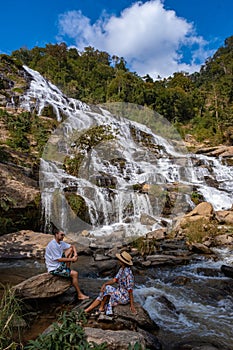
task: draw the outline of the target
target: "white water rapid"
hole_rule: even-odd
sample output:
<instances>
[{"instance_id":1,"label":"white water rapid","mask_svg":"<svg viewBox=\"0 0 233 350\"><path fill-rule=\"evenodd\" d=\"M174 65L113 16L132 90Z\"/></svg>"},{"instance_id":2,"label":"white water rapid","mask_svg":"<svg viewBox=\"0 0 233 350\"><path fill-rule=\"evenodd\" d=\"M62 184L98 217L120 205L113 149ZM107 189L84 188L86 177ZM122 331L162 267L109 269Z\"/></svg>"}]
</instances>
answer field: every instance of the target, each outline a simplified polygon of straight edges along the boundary
<instances>
[{"instance_id":1,"label":"white water rapid","mask_svg":"<svg viewBox=\"0 0 233 350\"><path fill-rule=\"evenodd\" d=\"M233 264L233 251L227 247L223 249L215 249L218 256L218 261L202 258L187 265L183 266L162 269L156 268L144 285L139 285L135 292L135 299L147 310L151 317L163 330L160 335L166 345L164 349L168 350L173 349L172 345L178 343L196 341L215 345L214 349L233 349L232 341L233 337L232 325L233 315L233 294L226 292L232 288L227 286L233 280L222 275L220 271L221 265ZM184 284L178 282L183 279Z\"/></svg>"},{"instance_id":2,"label":"white water rapid","mask_svg":"<svg viewBox=\"0 0 233 350\"><path fill-rule=\"evenodd\" d=\"M212 204L215 210L227 209L231 207L233 203L232 193L233 187L233 167L224 165L222 159L188 153L183 146L178 149L173 141L163 137L172 126L166 122L166 132L156 132L156 126L150 127L150 123L141 124L133 120L132 115L127 117L127 105L121 104L127 118L109 112L105 107L89 106L77 100L68 98L55 86L43 78L39 73L24 67L27 72L31 77L31 85L21 100L21 106L29 111L36 110L38 114L42 113L44 107L51 105L60 125L51 136L46 146L41 160L40 173L40 183L43 213L45 224L44 231L49 232L50 222L66 232L78 232L82 229L88 229L94 235L108 235L114 231L118 231L126 237L130 236L141 235L150 230L161 227L161 221L166 220L168 224L172 225L172 220L175 216L183 214L195 206L190 197L193 191L202 195L204 199ZM68 156L71 162L77 153L77 139L85 135L85 139L91 138L90 130L103 125L105 134L113 136L109 138L100 138L90 147L86 144L82 151L83 157L78 170L78 175L73 176L68 174L64 169L64 163ZM87 220L76 216L67 201L65 193L71 189L84 199L87 213ZM166 195L169 189L176 189L177 195L174 201L172 210L167 216L164 210L167 199ZM206 179L210 179L215 183L215 187L211 186ZM182 144L181 140L176 136L176 144ZM135 113L141 109L136 106ZM164 122L160 123L158 130Z\"/></svg>"}]
</instances>

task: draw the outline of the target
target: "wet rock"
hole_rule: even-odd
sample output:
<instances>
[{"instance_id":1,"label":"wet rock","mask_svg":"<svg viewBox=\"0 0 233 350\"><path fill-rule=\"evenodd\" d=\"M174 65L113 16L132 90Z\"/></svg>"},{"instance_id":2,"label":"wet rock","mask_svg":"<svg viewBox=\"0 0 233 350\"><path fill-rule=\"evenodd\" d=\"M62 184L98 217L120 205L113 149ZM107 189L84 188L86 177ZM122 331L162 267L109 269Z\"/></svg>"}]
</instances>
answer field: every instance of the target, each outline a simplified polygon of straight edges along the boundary
<instances>
[{"instance_id":1,"label":"wet rock","mask_svg":"<svg viewBox=\"0 0 233 350\"><path fill-rule=\"evenodd\" d=\"M140 265L144 267L148 267L151 266L152 262L148 260L146 261L142 261L141 260Z\"/></svg>"},{"instance_id":2,"label":"wet rock","mask_svg":"<svg viewBox=\"0 0 233 350\"><path fill-rule=\"evenodd\" d=\"M114 316L116 316L116 319L130 321L131 325L132 325L136 328L137 327L150 331L154 331L160 329L150 317L147 311L140 306L140 304L136 303L135 304L135 309L136 307L137 314L133 314L130 309L129 304L125 305L119 305L114 308Z\"/></svg>"},{"instance_id":3,"label":"wet rock","mask_svg":"<svg viewBox=\"0 0 233 350\"><path fill-rule=\"evenodd\" d=\"M144 338L146 342L146 348L152 350L162 350L162 347L160 342L157 337L143 329L143 330L139 328L137 330Z\"/></svg>"},{"instance_id":4,"label":"wet rock","mask_svg":"<svg viewBox=\"0 0 233 350\"><path fill-rule=\"evenodd\" d=\"M160 245L160 248L164 251L184 251L188 253L188 248L186 244L186 242L183 238L182 241L180 238L179 240L177 239L171 240L167 239L163 241L162 241Z\"/></svg>"},{"instance_id":5,"label":"wet rock","mask_svg":"<svg viewBox=\"0 0 233 350\"><path fill-rule=\"evenodd\" d=\"M112 259L108 256L103 254L98 254L98 253L94 255L94 260L97 261L109 260Z\"/></svg>"},{"instance_id":6,"label":"wet rock","mask_svg":"<svg viewBox=\"0 0 233 350\"><path fill-rule=\"evenodd\" d=\"M228 348L223 347L220 345L216 345L195 341L187 342L189 341L181 343L175 345L173 349L174 350L231 350Z\"/></svg>"},{"instance_id":7,"label":"wet rock","mask_svg":"<svg viewBox=\"0 0 233 350\"><path fill-rule=\"evenodd\" d=\"M93 261L92 266L94 266L98 269L98 273L99 275L104 277L105 276L110 276L114 273L116 272L118 265L116 260L101 260L103 261L94 262Z\"/></svg>"},{"instance_id":8,"label":"wet rock","mask_svg":"<svg viewBox=\"0 0 233 350\"><path fill-rule=\"evenodd\" d=\"M151 262L151 266L162 265L168 265L179 264L184 263L190 260L190 258L185 256L183 258L182 256L178 257L173 255L168 255L158 254L156 255L150 255L146 257L146 261L150 261Z\"/></svg>"},{"instance_id":9,"label":"wet rock","mask_svg":"<svg viewBox=\"0 0 233 350\"><path fill-rule=\"evenodd\" d=\"M161 295L161 296L157 298L157 301L165 306L166 306L167 309L173 312L177 313L176 307L175 306L165 295Z\"/></svg>"},{"instance_id":10,"label":"wet rock","mask_svg":"<svg viewBox=\"0 0 233 350\"><path fill-rule=\"evenodd\" d=\"M233 268L232 266L222 265L221 268L221 272L223 272L225 276L233 278Z\"/></svg>"},{"instance_id":11,"label":"wet rock","mask_svg":"<svg viewBox=\"0 0 233 350\"><path fill-rule=\"evenodd\" d=\"M191 280L190 278L183 276L179 276L175 278L173 282L174 284L182 286L188 284Z\"/></svg>"},{"instance_id":12,"label":"wet rock","mask_svg":"<svg viewBox=\"0 0 233 350\"><path fill-rule=\"evenodd\" d=\"M198 267L196 270L198 274L205 275L203 276L215 277L219 277L220 274L219 269L208 268L202 267Z\"/></svg>"},{"instance_id":13,"label":"wet rock","mask_svg":"<svg viewBox=\"0 0 233 350\"><path fill-rule=\"evenodd\" d=\"M208 254L212 254L212 250L210 249L205 245L201 243L192 243L190 247L190 248L193 252L200 253Z\"/></svg>"},{"instance_id":14,"label":"wet rock","mask_svg":"<svg viewBox=\"0 0 233 350\"><path fill-rule=\"evenodd\" d=\"M154 218L151 216L147 214L145 214L143 213L140 218L140 221L142 225L146 225L151 226L155 224L156 222L155 218Z\"/></svg>"}]
</instances>

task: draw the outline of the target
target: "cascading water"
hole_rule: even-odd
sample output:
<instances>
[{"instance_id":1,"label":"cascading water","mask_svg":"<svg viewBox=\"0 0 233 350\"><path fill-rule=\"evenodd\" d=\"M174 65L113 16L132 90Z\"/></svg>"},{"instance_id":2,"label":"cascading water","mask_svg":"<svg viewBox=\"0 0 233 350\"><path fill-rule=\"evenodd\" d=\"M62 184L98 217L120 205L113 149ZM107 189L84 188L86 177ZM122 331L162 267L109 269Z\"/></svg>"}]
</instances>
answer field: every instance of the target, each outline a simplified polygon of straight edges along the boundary
<instances>
[{"instance_id":1,"label":"cascading water","mask_svg":"<svg viewBox=\"0 0 233 350\"><path fill-rule=\"evenodd\" d=\"M130 116L128 119L110 112L105 108L97 107L90 107L77 100L71 99L62 94L57 87L45 80L39 73L24 67L32 79L30 88L21 99L21 107L29 110L36 109L38 114L42 113L44 107L48 105L52 106L60 124L56 131L52 134L45 148L40 167L40 182L43 212L45 224L45 231L49 231L50 222L67 232L78 232L85 228L89 230L95 235L105 234L121 229L127 236L143 234L148 231L160 227L168 186L176 186L177 196L173 210L170 214L171 224L173 217L186 212L194 207L191 197L193 189L203 195L204 199L212 204L215 210L226 209L232 207L233 167L224 165L220 159L199 155L190 154L186 151L177 150L171 141L154 132L156 127L150 128L135 121ZM95 139L91 148L87 143L82 150L81 160L77 174L73 175L67 173L64 169L64 161L68 157L71 162L77 155L77 140L83 136L91 138L89 131L100 126L104 127L105 135L112 137ZM65 192L71 188L84 199L88 217L86 221L76 216L66 200ZM142 223L141 215L147 215L155 220L149 226ZM209 185L205 178L211 179L216 182L216 187ZM148 186L148 190L143 190L143 185Z\"/></svg>"},{"instance_id":2,"label":"cascading water","mask_svg":"<svg viewBox=\"0 0 233 350\"><path fill-rule=\"evenodd\" d=\"M170 224L175 216L194 206L190 196L193 190L203 195L204 199L212 204L215 210L228 209L232 206L233 167L226 165L223 159L188 153L181 148L177 149L172 142L152 128L138 123L131 118L114 112L110 112L108 108L90 107L77 100L67 98L53 85L47 81L38 73L25 67L32 80L30 88L21 99L21 107L42 114L44 107L51 105L60 124L59 128L52 134L41 159L40 177L41 195L46 233L51 222L68 232L78 232L83 228L87 228L95 235L107 236L114 232L125 232L125 235L142 234L159 227L165 218ZM233 250L227 249L216 249L218 260L198 259L186 265L145 269L143 274L137 275L139 282L135 289L135 297L160 327L159 338L163 343L165 350L174 350L173 345L181 343L193 344L203 342L209 345L201 347L198 345L194 348L232 350L232 325L233 313L232 280L220 273L221 264L233 265ZM67 156L70 161L76 156L77 140L80 136L90 136L92 128L104 125L114 138L101 140L88 150L83 148L83 158L79 167L77 177L65 172L64 163ZM1 279L13 277L15 284L18 276L28 277L45 271L44 262L24 259L10 261L0 261ZM78 220L71 209L65 195L69 189L84 198L88 221ZM173 211L168 218L163 212L169 185L177 191L177 196Z\"/></svg>"},{"instance_id":3,"label":"cascading water","mask_svg":"<svg viewBox=\"0 0 233 350\"><path fill-rule=\"evenodd\" d=\"M232 254L232 250L228 248L215 250L220 259L216 261L209 259L201 259L185 266L166 268L153 270L148 277L147 282L143 285L138 286L135 292L135 299L148 311L150 315L161 328L160 339L163 341L165 350L173 350L173 344L194 343L212 344L214 349L233 349L232 342L233 297L229 292L232 287L228 286L232 280L220 274L220 268L222 264L229 264L233 262ZM178 283L182 279L184 283ZM196 346L199 349L203 348Z\"/></svg>"}]
</instances>

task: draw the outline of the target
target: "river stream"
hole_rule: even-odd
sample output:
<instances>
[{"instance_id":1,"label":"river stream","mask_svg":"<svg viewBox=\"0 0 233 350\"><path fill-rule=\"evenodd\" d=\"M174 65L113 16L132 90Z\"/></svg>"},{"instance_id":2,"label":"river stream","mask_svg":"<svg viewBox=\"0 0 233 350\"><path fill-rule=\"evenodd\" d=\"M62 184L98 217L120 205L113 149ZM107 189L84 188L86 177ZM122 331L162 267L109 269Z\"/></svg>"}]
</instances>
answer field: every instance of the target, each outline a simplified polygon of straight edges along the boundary
<instances>
[{"instance_id":1,"label":"river stream","mask_svg":"<svg viewBox=\"0 0 233 350\"><path fill-rule=\"evenodd\" d=\"M190 343L196 341L211 344L222 350L233 349L232 341L233 337L232 323L233 319L233 280L224 276L220 271L221 264L231 265L233 261L233 250L227 249L216 249L217 259L209 259L199 256L189 264L175 267L161 267L146 269L141 273L136 275L135 300L141 304L148 312L153 320L160 326L158 337L166 350L174 350L174 344ZM0 283L14 285L31 276L45 271L45 266L43 261L20 260L0 261ZM80 274L80 282L87 293L94 297L98 292L102 279L98 278L92 263L87 271L89 257L81 256L77 268ZM43 327L47 326L49 322L43 314L44 322L38 321L31 333L34 337L37 332L43 331Z\"/></svg>"}]
</instances>

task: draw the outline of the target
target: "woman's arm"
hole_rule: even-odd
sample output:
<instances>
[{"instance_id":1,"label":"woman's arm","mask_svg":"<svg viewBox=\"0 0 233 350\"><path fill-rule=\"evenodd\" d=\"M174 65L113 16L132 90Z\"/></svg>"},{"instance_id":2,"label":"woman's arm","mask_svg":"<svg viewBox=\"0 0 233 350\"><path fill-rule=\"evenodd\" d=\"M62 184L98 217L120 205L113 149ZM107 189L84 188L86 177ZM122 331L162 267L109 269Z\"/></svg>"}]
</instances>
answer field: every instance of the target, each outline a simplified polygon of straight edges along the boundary
<instances>
[{"instance_id":1,"label":"woman's arm","mask_svg":"<svg viewBox=\"0 0 233 350\"><path fill-rule=\"evenodd\" d=\"M117 280L118 279L114 278L108 281L103 284L100 290L102 291L100 292L104 292L106 285L111 285L117 282Z\"/></svg>"}]
</instances>

